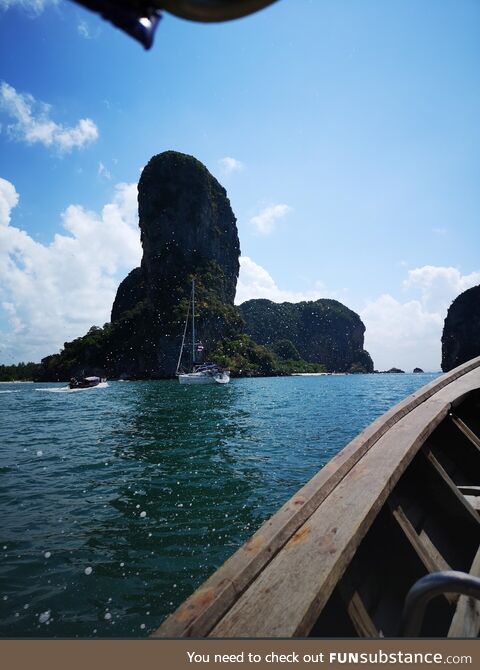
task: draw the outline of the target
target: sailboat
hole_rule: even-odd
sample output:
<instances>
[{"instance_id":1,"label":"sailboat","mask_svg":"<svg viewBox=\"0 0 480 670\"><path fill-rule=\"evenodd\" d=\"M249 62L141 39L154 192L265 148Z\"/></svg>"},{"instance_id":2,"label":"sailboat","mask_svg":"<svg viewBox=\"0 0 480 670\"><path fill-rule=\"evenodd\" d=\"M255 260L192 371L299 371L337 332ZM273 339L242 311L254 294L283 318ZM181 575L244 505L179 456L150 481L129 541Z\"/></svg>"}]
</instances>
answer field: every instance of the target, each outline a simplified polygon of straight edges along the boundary
<instances>
[{"instance_id":1,"label":"sailboat","mask_svg":"<svg viewBox=\"0 0 480 670\"><path fill-rule=\"evenodd\" d=\"M211 383L225 384L230 381L230 372L213 363L208 363L196 364L197 355L203 350L203 345L196 341L195 322L195 281L193 278L191 295L186 318L181 347L177 364L176 375L181 384L213 384ZM181 365L183 353L185 346L185 341L188 328L190 309L192 314L192 335L191 346L192 368L190 372L185 372L181 371Z\"/></svg>"}]
</instances>

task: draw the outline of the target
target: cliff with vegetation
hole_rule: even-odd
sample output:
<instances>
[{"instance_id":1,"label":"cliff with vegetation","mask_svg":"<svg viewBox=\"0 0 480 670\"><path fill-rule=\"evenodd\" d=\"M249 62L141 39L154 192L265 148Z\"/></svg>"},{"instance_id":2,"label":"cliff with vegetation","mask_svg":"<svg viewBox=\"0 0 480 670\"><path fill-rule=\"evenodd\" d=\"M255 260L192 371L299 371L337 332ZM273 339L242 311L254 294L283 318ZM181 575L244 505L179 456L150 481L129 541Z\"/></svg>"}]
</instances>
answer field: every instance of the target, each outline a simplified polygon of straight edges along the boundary
<instances>
[{"instance_id":1,"label":"cliff with vegetation","mask_svg":"<svg viewBox=\"0 0 480 670\"><path fill-rule=\"evenodd\" d=\"M446 372L471 359L480 355L480 285L465 291L454 300L449 309L445 320L442 338L442 370Z\"/></svg>"},{"instance_id":2,"label":"cliff with vegetation","mask_svg":"<svg viewBox=\"0 0 480 670\"><path fill-rule=\"evenodd\" d=\"M196 280L197 307L196 312L201 328L200 335L207 357L222 338L233 336L241 329L241 317L233 305L239 269L240 249L235 217L224 189L201 162L191 156L171 151L153 157L142 172L138 187L139 222L143 252L141 266L130 272L120 285L112 309L111 322L100 328L93 327L87 335L65 344L62 353L44 359L42 375L44 379L65 379L84 370L90 373L139 378L168 377L174 374L187 312L192 278Z\"/></svg>"},{"instance_id":3,"label":"cliff with vegetation","mask_svg":"<svg viewBox=\"0 0 480 670\"><path fill-rule=\"evenodd\" d=\"M328 299L307 302L278 304L265 299L254 299L241 304L240 310L245 323L245 331L255 342L271 348L288 347L300 358L308 362L323 365L327 371L338 372L373 372L373 363L369 354L363 349L365 327L358 315L337 301Z\"/></svg>"},{"instance_id":4,"label":"cliff with vegetation","mask_svg":"<svg viewBox=\"0 0 480 670\"><path fill-rule=\"evenodd\" d=\"M139 223L143 253L141 265L130 272L118 288L111 312L111 322L101 327L93 326L85 335L65 344L61 353L44 358L37 377L41 380L65 380L74 375L90 374L134 378L166 378L175 373L190 296L192 278L195 278L198 336L204 347L204 358L228 366L234 375L250 376L329 371L369 372L373 370L372 360L363 349L364 327L359 317L343 305L333 300L278 305L267 300L251 300L236 308L233 303L239 270L240 249L235 217L224 189L200 162L191 156L171 151L152 157L143 171L138 186Z\"/></svg>"}]
</instances>

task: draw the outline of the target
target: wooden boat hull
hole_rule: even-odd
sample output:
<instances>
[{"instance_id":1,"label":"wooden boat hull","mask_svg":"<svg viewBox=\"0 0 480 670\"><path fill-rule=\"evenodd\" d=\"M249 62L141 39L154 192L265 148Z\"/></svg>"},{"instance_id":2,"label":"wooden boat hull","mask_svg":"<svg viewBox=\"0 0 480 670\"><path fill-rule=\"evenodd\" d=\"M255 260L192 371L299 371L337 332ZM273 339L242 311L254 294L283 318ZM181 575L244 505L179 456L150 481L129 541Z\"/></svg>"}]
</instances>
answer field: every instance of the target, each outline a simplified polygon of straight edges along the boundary
<instances>
[{"instance_id":1,"label":"wooden boat hull","mask_svg":"<svg viewBox=\"0 0 480 670\"><path fill-rule=\"evenodd\" d=\"M164 622L154 636L165 637L303 637L398 636L404 600L410 587L424 575L449 568L476 575L480 573L480 520L476 496L480 481L480 356L417 391L370 425L323 468L243 545L237 552ZM437 598L428 608L421 634L432 637L478 635L480 609L470 598L447 595Z\"/></svg>"}]
</instances>

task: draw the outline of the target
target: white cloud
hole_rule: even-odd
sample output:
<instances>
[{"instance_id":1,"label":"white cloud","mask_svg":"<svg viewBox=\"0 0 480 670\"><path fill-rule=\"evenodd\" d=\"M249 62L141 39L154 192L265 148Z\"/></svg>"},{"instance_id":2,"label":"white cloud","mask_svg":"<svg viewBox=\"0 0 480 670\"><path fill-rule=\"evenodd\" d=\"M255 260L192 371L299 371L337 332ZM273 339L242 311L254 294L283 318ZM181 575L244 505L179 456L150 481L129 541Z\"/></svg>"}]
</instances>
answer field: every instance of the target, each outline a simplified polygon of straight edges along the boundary
<instances>
[{"instance_id":1,"label":"white cloud","mask_svg":"<svg viewBox=\"0 0 480 670\"><path fill-rule=\"evenodd\" d=\"M0 9L6 10L12 7L18 7L27 11L31 15L36 16L42 13L47 6L56 5L58 4L59 0L0 0Z\"/></svg>"},{"instance_id":2,"label":"white cloud","mask_svg":"<svg viewBox=\"0 0 480 670\"><path fill-rule=\"evenodd\" d=\"M243 255L240 259L240 270L235 300L235 304L240 304L248 300L256 298L265 298L275 302L298 302L302 301L315 300L328 297L338 299L339 292L331 292L319 281L315 283L311 290L302 292L285 290L278 287L272 277L265 268L256 263L250 258Z\"/></svg>"},{"instance_id":3,"label":"white cloud","mask_svg":"<svg viewBox=\"0 0 480 670\"><path fill-rule=\"evenodd\" d=\"M109 180L111 179L111 174L110 172L103 163L101 160L98 164L98 169L97 171L99 176Z\"/></svg>"},{"instance_id":4,"label":"white cloud","mask_svg":"<svg viewBox=\"0 0 480 670\"><path fill-rule=\"evenodd\" d=\"M0 226L8 226L11 219L11 211L18 203L19 197L13 184L4 179L0 178Z\"/></svg>"},{"instance_id":5,"label":"white cloud","mask_svg":"<svg viewBox=\"0 0 480 670\"><path fill-rule=\"evenodd\" d=\"M360 311L360 315L366 327L365 340L365 347L370 353L374 361L375 367L380 370L389 369L395 366L410 372L415 366L427 370L440 370L440 343L443 325L444 315L429 311L419 300L414 300L403 303L388 294L383 294L373 301L368 302L366 306Z\"/></svg>"},{"instance_id":6,"label":"white cloud","mask_svg":"<svg viewBox=\"0 0 480 670\"><path fill-rule=\"evenodd\" d=\"M444 321L450 304L461 293L467 289L480 283L480 272L474 272L464 276L457 268L437 266L425 266L408 271L407 279L402 284L403 291L410 294L411 298L403 302L389 295L382 295L371 301L359 312L366 327L365 346L370 352L378 369L388 369L393 366L408 370L418 366L427 370L439 370L441 361L441 339Z\"/></svg>"},{"instance_id":7,"label":"white cloud","mask_svg":"<svg viewBox=\"0 0 480 670\"><path fill-rule=\"evenodd\" d=\"M93 29L90 25L86 20L82 19L77 25L77 31L79 35L83 38L87 40L96 39L100 36L101 32L101 28L97 27Z\"/></svg>"},{"instance_id":8,"label":"white cloud","mask_svg":"<svg viewBox=\"0 0 480 670\"><path fill-rule=\"evenodd\" d=\"M274 230L278 221L292 211L292 208L286 204L275 204L264 208L255 216L250 219L249 223L255 228L257 233L264 236L271 234Z\"/></svg>"},{"instance_id":9,"label":"white cloud","mask_svg":"<svg viewBox=\"0 0 480 670\"><path fill-rule=\"evenodd\" d=\"M90 31L89 26L87 22L83 20L82 20L78 23L77 28L77 30L80 36L84 38L85 39L91 39L92 35Z\"/></svg>"},{"instance_id":10,"label":"white cloud","mask_svg":"<svg viewBox=\"0 0 480 670\"><path fill-rule=\"evenodd\" d=\"M18 194L10 182L0 178L0 302L8 327L0 333L0 358L5 361L35 360L61 349L63 342L84 334L92 324L100 325L109 320L111 307L119 281L134 267L138 265L141 257L141 249L137 219L137 184L117 184L112 202L104 206L100 214L87 211L79 205L70 205L61 216L65 233L56 234L52 242L46 245L38 243L24 231L11 225L11 211L18 202Z\"/></svg>"},{"instance_id":11,"label":"white cloud","mask_svg":"<svg viewBox=\"0 0 480 670\"><path fill-rule=\"evenodd\" d=\"M462 275L458 269L453 267L434 266L429 265L408 271L408 278L403 282L403 287L408 290L415 290L420 292L422 304L427 305L430 310L446 315L449 306L454 298L467 289L480 283L480 272L473 272L467 275Z\"/></svg>"},{"instance_id":12,"label":"white cloud","mask_svg":"<svg viewBox=\"0 0 480 670\"><path fill-rule=\"evenodd\" d=\"M96 124L89 118L82 119L73 127L68 127L54 121L50 118L51 106L37 101L29 94L22 94L17 92L14 87L3 81L0 85L0 110L15 121L7 126L8 133L14 138L29 144L40 143L48 147L54 147L64 154L75 148L80 148L96 140L99 134Z\"/></svg>"},{"instance_id":13,"label":"white cloud","mask_svg":"<svg viewBox=\"0 0 480 670\"><path fill-rule=\"evenodd\" d=\"M243 171L245 165L240 161L232 157L224 157L218 161L224 176L227 176L233 173Z\"/></svg>"}]
</instances>

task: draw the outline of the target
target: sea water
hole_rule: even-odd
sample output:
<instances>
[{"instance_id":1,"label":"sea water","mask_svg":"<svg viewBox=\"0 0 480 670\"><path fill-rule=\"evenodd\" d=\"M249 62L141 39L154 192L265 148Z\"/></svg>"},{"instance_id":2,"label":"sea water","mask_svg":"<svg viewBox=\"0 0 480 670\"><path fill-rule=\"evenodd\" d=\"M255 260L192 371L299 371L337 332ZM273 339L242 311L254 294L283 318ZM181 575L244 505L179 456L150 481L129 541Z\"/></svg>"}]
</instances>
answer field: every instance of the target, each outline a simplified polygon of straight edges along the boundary
<instances>
[{"instance_id":1,"label":"sea water","mask_svg":"<svg viewBox=\"0 0 480 670\"><path fill-rule=\"evenodd\" d=\"M70 392L60 384L0 384L0 635L4 637L145 637L271 515L353 437L384 411L434 378L436 374L387 374L377 375L321 376L232 380L229 385L183 386L176 381L111 382L99 388Z\"/></svg>"}]
</instances>

